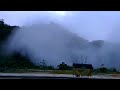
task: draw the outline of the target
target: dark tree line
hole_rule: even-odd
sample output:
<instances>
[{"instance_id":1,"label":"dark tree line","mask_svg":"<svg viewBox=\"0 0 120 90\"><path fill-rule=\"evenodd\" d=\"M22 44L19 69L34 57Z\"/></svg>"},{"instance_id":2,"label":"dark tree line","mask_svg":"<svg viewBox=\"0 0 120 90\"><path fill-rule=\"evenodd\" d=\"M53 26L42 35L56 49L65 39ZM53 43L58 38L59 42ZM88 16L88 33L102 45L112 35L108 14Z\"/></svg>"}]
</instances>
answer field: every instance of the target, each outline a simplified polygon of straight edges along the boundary
<instances>
[{"instance_id":1,"label":"dark tree line","mask_svg":"<svg viewBox=\"0 0 120 90\"><path fill-rule=\"evenodd\" d=\"M0 21L0 44L3 40L4 41L11 35L12 31L17 30L15 29L20 27L18 26L11 26L7 24L4 23L4 21Z\"/></svg>"},{"instance_id":2,"label":"dark tree line","mask_svg":"<svg viewBox=\"0 0 120 90\"><path fill-rule=\"evenodd\" d=\"M28 59L28 56L23 55L19 52L14 52L11 56L3 55L2 54L2 50L1 52L2 48L1 46L3 42L5 42L12 33L13 31L18 30L16 29L21 27L17 26L11 26L7 24L6 25L2 19L0 22L0 68L32 68L30 67L35 68L36 67L31 61L29 57Z\"/></svg>"},{"instance_id":3,"label":"dark tree line","mask_svg":"<svg viewBox=\"0 0 120 90\"><path fill-rule=\"evenodd\" d=\"M63 62L57 66L59 70L69 70L73 68L69 66Z\"/></svg>"},{"instance_id":4,"label":"dark tree line","mask_svg":"<svg viewBox=\"0 0 120 90\"><path fill-rule=\"evenodd\" d=\"M29 68L34 67L34 65L30 60L28 57L23 55L18 52L13 53L11 56L4 57L1 61L0 66L1 67L14 68L22 68L20 69L25 68Z\"/></svg>"}]
</instances>

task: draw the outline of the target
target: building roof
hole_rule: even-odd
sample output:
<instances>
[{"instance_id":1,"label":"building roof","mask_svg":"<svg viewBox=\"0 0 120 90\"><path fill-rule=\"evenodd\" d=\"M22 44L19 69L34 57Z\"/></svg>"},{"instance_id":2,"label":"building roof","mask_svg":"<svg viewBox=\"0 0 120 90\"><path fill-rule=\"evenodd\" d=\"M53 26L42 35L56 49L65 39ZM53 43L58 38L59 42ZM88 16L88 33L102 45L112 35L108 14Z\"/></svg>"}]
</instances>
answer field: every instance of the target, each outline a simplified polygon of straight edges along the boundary
<instances>
[{"instance_id":1,"label":"building roof","mask_svg":"<svg viewBox=\"0 0 120 90\"><path fill-rule=\"evenodd\" d=\"M93 66L90 64L80 64L74 63L73 66L75 68L84 68L89 69L93 69Z\"/></svg>"}]
</instances>

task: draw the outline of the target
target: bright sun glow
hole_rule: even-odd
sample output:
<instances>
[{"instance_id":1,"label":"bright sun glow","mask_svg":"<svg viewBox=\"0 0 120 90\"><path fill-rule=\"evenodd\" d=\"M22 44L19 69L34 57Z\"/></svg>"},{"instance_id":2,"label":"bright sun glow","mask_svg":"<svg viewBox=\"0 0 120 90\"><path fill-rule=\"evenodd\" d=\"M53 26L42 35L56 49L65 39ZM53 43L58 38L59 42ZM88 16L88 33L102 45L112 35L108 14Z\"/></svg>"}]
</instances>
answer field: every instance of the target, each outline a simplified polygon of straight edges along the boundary
<instances>
[{"instance_id":1,"label":"bright sun glow","mask_svg":"<svg viewBox=\"0 0 120 90\"><path fill-rule=\"evenodd\" d=\"M60 16L65 16L66 15L66 11L49 11L47 12L53 13Z\"/></svg>"},{"instance_id":2,"label":"bright sun glow","mask_svg":"<svg viewBox=\"0 0 120 90\"><path fill-rule=\"evenodd\" d=\"M59 15L64 16L66 15L66 11L55 11L55 13Z\"/></svg>"}]
</instances>

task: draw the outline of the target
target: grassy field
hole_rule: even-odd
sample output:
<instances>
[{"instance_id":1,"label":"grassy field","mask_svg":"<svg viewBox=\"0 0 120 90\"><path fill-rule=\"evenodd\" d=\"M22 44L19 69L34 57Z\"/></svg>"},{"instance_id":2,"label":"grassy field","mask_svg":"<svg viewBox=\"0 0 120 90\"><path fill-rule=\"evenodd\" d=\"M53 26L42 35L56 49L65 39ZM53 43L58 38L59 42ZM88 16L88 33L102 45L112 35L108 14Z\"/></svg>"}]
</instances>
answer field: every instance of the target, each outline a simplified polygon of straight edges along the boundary
<instances>
[{"instance_id":1,"label":"grassy field","mask_svg":"<svg viewBox=\"0 0 120 90\"><path fill-rule=\"evenodd\" d=\"M45 73L58 74L74 74L74 71L72 70L46 70L32 69L17 69L15 70L10 70L2 71L2 73ZM103 73L97 72L93 72L92 75L103 74L120 74L120 72L107 72Z\"/></svg>"},{"instance_id":2,"label":"grassy field","mask_svg":"<svg viewBox=\"0 0 120 90\"><path fill-rule=\"evenodd\" d=\"M54 70L50 73L57 74L72 74L75 73L71 70Z\"/></svg>"},{"instance_id":3,"label":"grassy field","mask_svg":"<svg viewBox=\"0 0 120 90\"><path fill-rule=\"evenodd\" d=\"M73 74L73 71L71 70L46 70L32 69L19 69L15 70L11 70L1 71L4 73L32 73L30 72L37 73L47 73L60 74Z\"/></svg>"},{"instance_id":4,"label":"grassy field","mask_svg":"<svg viewBox=\"0 0 120 90\"><path fill-rule=\"evenodd\" d=\"M40 73L38 72L43 73L49 73L53 71L54 70L45 70L33 69L17 69L15 70L11 70L1 71L4 73L29 73L34 72L32 73L37 72Z\"/></svg>"}]
</instances>

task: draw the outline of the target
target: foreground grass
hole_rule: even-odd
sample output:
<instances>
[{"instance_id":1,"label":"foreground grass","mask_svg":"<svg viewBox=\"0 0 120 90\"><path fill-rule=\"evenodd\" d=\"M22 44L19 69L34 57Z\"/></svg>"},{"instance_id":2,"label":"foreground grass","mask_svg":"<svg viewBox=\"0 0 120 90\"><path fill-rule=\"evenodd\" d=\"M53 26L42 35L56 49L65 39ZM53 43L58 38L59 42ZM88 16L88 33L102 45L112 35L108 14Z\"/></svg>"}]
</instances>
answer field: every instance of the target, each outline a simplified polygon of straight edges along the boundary
<instances>
[{"instance_id":1,"label":"foreground grass","mask_svg":"<svg viewBox=\"0 0 120 90\"><path fill-rule=\"evenodd\" d=\"M57 74L73 74L73 70L54 70L50 73Z\"/></svg>"},{"instance_id":2,"label":"foreground grass","mask_svg":"<svg viewBox=\"0 0 120 90\"><path fill-rule=\"evenodd\" d=\"M2 71L2 73L45 73L58 74L72 74L75 72L72 70L47 70L33 69L13 69L15 70L10 70ZM93 72L93 75L104 74L120 74L120 72L107 72L103 73L99 72Z\"/></svg>"},{"instance_id":3,"label":"foreground grass","mask_svg":"<svg viewBox=\"0 0 120 90\"><path fill-rule=\"evenodd\" d=\"M0 72L7 73L27 73L34 72L32 73L37 72L52 72L49 70L45 70L33 69L16 69L14 70L8 70L2 71Z\"/></svg>"},{"instance_id":4,"label":"foreground grass","mask_svg":"<svg viewBox=\"0 0 120 90\"><path fill-rule=\"evenodd\" d=\"M32 69L16 69L12 70L6 70L1 72L4 73L46 73L59 74L73 74L73 70L46 70Z\"/></svg>"},{"instance_id":5,"label":"foreground grass","mask_svg":"<svg viewBox=\"0 0 120 90\"><path fill-rule=\"evenodd\" d=\"M73 71L71 70L46 70L32 69L17 69L15 70L11 70L1 71L4 73L45 73L58 74L73 74Z\"/></svg>"}]
</instances>

